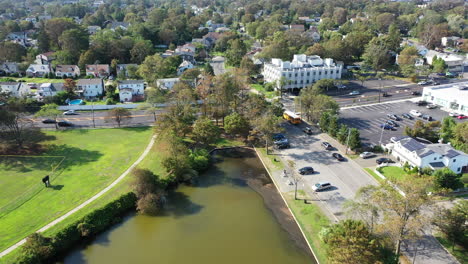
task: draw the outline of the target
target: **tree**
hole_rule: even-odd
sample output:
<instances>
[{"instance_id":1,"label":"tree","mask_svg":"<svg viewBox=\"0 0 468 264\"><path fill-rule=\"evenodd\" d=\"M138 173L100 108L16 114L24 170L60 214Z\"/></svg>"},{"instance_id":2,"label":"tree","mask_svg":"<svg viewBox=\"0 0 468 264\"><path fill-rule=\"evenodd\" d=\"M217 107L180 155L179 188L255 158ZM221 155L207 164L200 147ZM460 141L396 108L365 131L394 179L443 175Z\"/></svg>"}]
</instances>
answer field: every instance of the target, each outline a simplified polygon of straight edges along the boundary
<instances>
[{"instance_id":1,"label":"tree","mask_svg":"<svg viewBox=\"0 0 468 264\"><path fill-rule=\"evenodd\" d=\"M447 168L441 168L443 169L436 170L432 175L434 179L434 182L437 188L444 188L454 190L463 187L463 183L460 181L461 175L459 175L452 171L451 169Z\"/></svg>"},{"instance_id":2,"label":"tree","mask_svg":"<svg viewBox=\"0 0 468 264\"><path fill-rule=\"evenodd\" d=\"M179 182L189 182L193 179L199 175L195 170L193 170L190 164L189 150L184 143L182 139L177 136L173 131L168 131L170 132L166 133L160 138L164 140L166 146L163 151L164 155L163 159L161 163L168 173L173 177Z\"/></svg>"},{"instance_id":3,"label":"tree","mask_svg":"<svg viewBox=\"0 0 468 264\"><path fill-rule=\"evenodd\" d=\"M368 229L364 223L360 221L348 219L331 226L326 232L323 239L327 247L328 256L330 263L347 263L351 264L358 263L367 263L371 264L379 262L381 258L379 251L379 245L376 239Z\"/></svg>"},{"instance_id":4,"label":"tree","mask_svg":"<svg viewBox=\"0 0 468 264\"><path fill-rule=\"evenodd\" d=\"M321 79L314 83L313 88L317 93L322 94L332 89L334 89L336 88L335 81L332 79Z\"/></svg>"},{"instance_id":5,"label":"tree","mask_svg":"<svg viewBox=\"0 0 468 264\"><path fill-rule=\"evenodd\" d=\"M51 46L54 47L60 48L61 46L59 40L60 36L66 31L72 29L77 29L80 27L70 18L52 18L54 19L47 20L44 27L46 34L47 32L48 37L50 40Z\"/></svg>"},{"instance_id":6,"label":"tree","mask_svg":"<svg viewBox=\"0 0 468 264\"><path fill-rule=\"evenodd\" d=\"M133 63L140 64L144 61L146 57L152 54L153 54L153 48L151 42L147 40L140 40L135 43L130 51L131 56L131 60Z\"/></svg>"},{"instance_id":7,"label":"tree","mask_svg":"<svg viewBox=\"0 0 468 264\"><path fill-rule=\"evenodd\" d=\"M302 108L301 112L305 114L306 119L316 122L319 120L323 112L328 112L332 115L337 115L339 111L339 106L336 101L332 98L328 96L321 94L317 94L317 91L310 87L306 87L308 88L302 89L298 100L299 100Z\"/></svg>"},{"instance_id":8,"label":"tree","mask_svg":"<svg viewBox=\"0 0 468 264\"><path fill-rule=\"evenodd\" d=\"M346 124L340 124L340 127L337 134L337 138L339 142L343 144L346 143L347 137L348 137L349 129Z\"/></svg>"},{"instance_id":9,"label":"tree","mask_svg":"<svg viewBox=\"0 0 468 264\"><path fill-rule=\"evenodd\" d=\"M448 26L446 23L440 24L427 23L425 24L421 23L423 28L420 32L419 34L419 38L420 40L422 45L423 45L429 49L433 49L436 47L440 47L441 45L441 38L447 36L448 36Z\"/></svg>"},{"instance_id":10,"label":"tree","mask_svg":"<svg viewBox=\"0 0 468 264\"><path fill-rule=\"evenodd\" d=\"M376 71L381 70L387 68L390 64L390 60L391 56L390 55L389 50L386 46L383 40L378 38L374 38L366 47L363 55L364 63L369 66Z\"/></svg>"},{"instance_id":11,"label":"tree","mask_svg":"<svg viewBox=\"0 0 468 264\"><path fill-rule=\"evenodd\" d=\"M87 50L89 46L89 34L85 29L81 28L73 28L63 32L58 39L58 42L62 50L70 53L75 59L75 63L77 62L82 51Z\"/></svg>"},{"instance_id":12,"label":"tree","mask_svg":"<svg viewBox=\"0 0 468 264\"><path fill-rule=\"evenodd\" d=\"M364 86L365 81L369 80L371 78L367 75L362 74L358 74L356 75L358 80L361 82L361 86Z\"/></svg>"},{"instance_id":13,"label":"tree","mask_svg":"<svg viewBox=\"0 0 468 264\"><path fill-rule=\"evenodd\" d=\"M53 245L51 239L45 237L38 233L34 233L28 237L27 237L26 241L22 248L23 256L28 259L27 262L30 263L42 263L47 262L48 259L52 257L53 253Z\"/></svg>"},{"instance_id":14,"label":"tree","mask_svg":"<svg viewBox=\"0 0 468 264\"><path fill-rule=\"evenodd\" d=\"M329 112L327 111L326 111L321 114L321 115L319 123L320 129L324 132L326 132L329 126L330 119L331 117Z\"/></svg>"},{"instance_id":15,"label":"tree","mask_svg":"<svg viewBox=\"0 0 468 264\"><path fill-rule=\"evenodd\" d=\"M0 45L0 61L14 61L18 62L22 61L22 57L26 56L27 52L26 48L19 44L11 42L1 42Z\"/></svg>"},{"instance_id":16,"label":"tree","mask_svg":"<svg viewBox=\"0 0 468 264\"><path fill-rule=\"evenodd\" d=\"M229 47L226 52L227 63L233 66L239 66L243 57L246 53L247 52L247 48L243 40L242 40L238 38L231 40L227 43L229 43Z\"/></svg>"},{"instance_id":17,"label":"tree","mask_svg":"<svg viewBox=\"0 0 468 264\"><path fill-rule=\"evenodd\" d=\"M158 105L163 103L166 101L165 92L162 90L158 88L150 88L145 90L145 92L146 104L142 106L142 109L146 111L146 113L154 115L153 116L155 122L157 119L157 114L159 110Z\"/></svg>"},{"instance_id":18,"label":"tree","mask_svg":"<svg viewBox=\"0 0 468 264\"><path fill-rule=\"evenodd\" d=\"M249 75L253 75L257 72L257 68L256 66L250 58L246 56L244 56L241 61L240 66L240 68L244 69Z\"/></svg>"},{"instance_id":19,"label":"tree","mask_svg":"<svg viewBox=\"0 0 468 264\"><path fill-rule=\"evenodd\" d=\"M108 111L107 116L107 120L105 121L111 121L117 123L118 127L120 128L122 123L123 124L129 123L132 118L131 113L128 109L120 107L116 107L118 108L114 108Z\"/></svg>"},{"instance_id":20,"label":"tree","mask_svg":"<svg viewBox=\"0 0 468 264\"><path fill-rule=\"evenodd\" d=\"M280 129L279 125L282 121L281 117L278 117L274 115L271 111L270 111L263 114L259 117L255 119L254 124L254 128L261 133L262 136L265 141L265 143L267 155L269 154L269 143L272 139L273 133L278 132Z\"/></svg>"},{"instance_id":21,"label":"tree","mask_svg":"<svg viewBox=\"0 0 468 264\"><path fill-rule=\"evenodd\" d=\"M388 32L387 31L390 26L395 20L395 15L391 13L382 13L376 16L376 23L380 31L384 33L384 32Z\"/></svg>"},{"instance_id":22,"label":"tree","mask_svg":"<svg viewBox=\"0 0 468 264\"><path fill-rule=\"evenodd\" d=\"M329 123L327 129L328 134L333 137L337 137L336 136L338 132L338 117L335 115L334 115L330 117Z\"/></svg>"},{"instance_id":23,"label":"tree","mask_svg":"<svg viewBox=\"0 0 468 264\"><path fill-rule=\"evenodd\" d=\"M15 142L17 148L22 149L26 143L30 141L33 133L33 124L32 120L27 117L27 114L24 108L19 101L15 103L9 103L9 105L5 107L0 108L0 138L6 142L11 141Z\"/></svg>"},{"instance_id":24,"label":"tree","mask_svg":"<svg viewBox=\"0 0 468 264\"><path fill-rule=\"evenodd\" d=\"M455 128L454 133L454 137L451 141L453 145L456 149L460 150L466 153L468 153L468 122L462 122L464 123L459 123Z\"/></svg>"},{"instance_id":25,"label":"tree","mask_svg":"<svg viewBox=\"0 0 468 264\"><path fill-rule=\"evenodd\" d=\"M349 133L349 141L348 145L351 150L356 150L356 149L361 147L361 143L359 130L355 128L351 128Z\"/></svg>"},{"instance_id":26,"label":"tree","mask_svg":"<svg viewBox=\"0 0 468 264\"><path fill-rule=\"evenodd\" d=\"M41 106L41 109L34 115L37 117L46 117L51 118L55 120L55 128L58 129L57 120L58 117L62 116L62 112L59 110L58 109L58 105L56 104L48 104Z\"/></svg>"},{"instance_id":27,"label":"tree","mask_svg":"<svg viewBox=\"0 0 468 264\"><path fill-rule=\"evenodd\" d=\"M70 95L74 95L77 86L76 85L76 81L72 79L68 78L66 79L65 80L63 86L64 86L64 90Z\"/></svg>"},{"instance_id":28,"label":"tree","mask_svg":"<svg viewBox=\"0 0 468 264\"><path fill-rule=\"evenodd\" d=\"M135 168L132 172L134 176L133 187L135 193L138 199L137 204L137 210L144 214L152 215L156 215L159 211L164 199L164 186L157 175L153 174L150 170L146 169Z\"/></svg>"},{"instance_id":29,"label":"tree","mask_svg":"<svg viewBox=\"0 0 468 264\"><path fill-rule=\"evenodd\" d=\"M248 133L250 129L248 121L241 115L239 113L235 112L225 117L225 121L224 128L226 133L234 135L239 134L245 137L247 137Z\"/></svg>"},{"instance_id":30,"label":"tree","mask_svg":"<svg viewBox=\"0 0 468 264\"><path fill-rule=\"evenodd\" d=\"M448 116L443 119L440 131L440 136L443 140L445 142L450 142L451 138L452 140L454 136L454 131L457 125L453 118Z\"/></svg>"},{"instance_id":31,"label":"tree","mask_svg":"<svg viewBox=\"0 0 468 264\"><path fill-rule=\"evenodd\" d=\"M317 55L323 58L325 55L326 50L325 49L320 43L314 43L314 45L308 48L305 54L308 55Z\"/></svg>"},{"instance_id":32,"label":"tree","mask_svg":"<svg viewBox=\"0 0 468 264\"><path fill-rule=\"evenodd\" d=\"M220 134L220 130L219 127L214 124L211 120L206 117L201 117L194 123L193 132L192 130L193 138L196 142L200 142L203 145L207 145L211 144L215 142L219 139Z\"/></svg>"},{"instance_id":33,"label":"tree","mask_svg":"<svg viewBox=\"0 0 468 264\"><path fill-rule=\"evenodd\" d=\"M428 140L432 142L437 142L439 138L439 136L438 131L440 127L441 126L440 121L434 121L426 123L420 120L417 120L414 125L413 128L407 127L405 127L404 133L409 136L412 137L420 137Z\"/></svg>"},{"instance_id":34,"label":"tree","mask_svg":"<svg viewBox=\"0 0 468 264\"><path fill-rule=\"evenodd\" d=\"M403 50L400 53L398 57L398 64L401 66L409 65L413 65L414 67L415 61L419 56L419 54L417 48L413 46L405 46Z\"/></svg>"},{"instance_id":35,"label":"tree","mask_svg":"<svg viewBox=\"0 0 468 264\"><path fill-rule=\"evenodd\" d=\"M435 55L432 61L432 65L434 72L440 73L445 72L446 68L447 68L447 64L445 62L442 58L439 58L436 56Z\"/></svg>"},{"instance_id":36,"label":"tree","mask_svg":"<svg viewBox=\"0 0 468 264\"><path fill-rule=\"evenodd\" d=\"M452 252L456 243L466 248L468 241L468 201L463 200L456 203L454 207L450 209L441 208L438 212L434 214L433 224L445 235L448 240L452 242Z\"/></svg>"},{"instance_id":37,"label":"tree","mask_svg":"<svg viewBox=\"0 0 468 264\"><path fill-rule=\"evenodd\" d=\"M201 69L195 68L191 69L188 69L183 72L180 77L180 79L185 80L195 81L201 73L200 70Z\"/></svg>"}]
</instances>

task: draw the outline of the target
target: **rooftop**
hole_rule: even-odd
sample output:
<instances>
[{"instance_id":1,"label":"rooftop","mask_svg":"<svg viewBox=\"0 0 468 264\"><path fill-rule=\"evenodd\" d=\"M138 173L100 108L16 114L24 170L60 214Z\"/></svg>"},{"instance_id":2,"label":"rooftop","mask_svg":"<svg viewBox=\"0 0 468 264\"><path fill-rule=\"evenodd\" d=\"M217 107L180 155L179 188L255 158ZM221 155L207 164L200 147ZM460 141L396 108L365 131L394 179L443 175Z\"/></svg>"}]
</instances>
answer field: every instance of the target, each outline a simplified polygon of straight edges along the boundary
<instances>
[{"instance_id":1,"label":"rooftop","mask_svg":"<svg viewBox=\"0 0 468 264\"><path fill-rule=\"evenodd\" d=\"M427 95L437 97L443 98L452 102L457 102L464 103L468 102L468 80L467 82L463 82L447 84L435 86L424 87L423 95Z\"/></svg>"}]
</instances>

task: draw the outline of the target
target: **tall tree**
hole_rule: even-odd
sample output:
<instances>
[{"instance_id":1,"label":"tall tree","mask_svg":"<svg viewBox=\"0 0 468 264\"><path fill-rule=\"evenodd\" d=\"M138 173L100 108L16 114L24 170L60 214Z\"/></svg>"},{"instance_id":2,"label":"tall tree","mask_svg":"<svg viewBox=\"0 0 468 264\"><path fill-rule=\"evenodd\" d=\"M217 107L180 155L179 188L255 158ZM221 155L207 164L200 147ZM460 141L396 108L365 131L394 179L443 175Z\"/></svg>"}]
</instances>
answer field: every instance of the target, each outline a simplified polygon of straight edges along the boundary
<instances>
[{"instance_id":1,"label":"tall tree","mask_svg":"<svg viewBox=\"0 0 468 264\"><path fill-rule=\"evenodd\" d=\"M267 112L255 119L254 124L254 128L259 132L260 132L265 142L266 150L267 154L269 154L269 144L272 138L273 134L274 133L279 131L280 129L279 125L282 121L280 117L275 116L272 112Z\"/></svg>"},{"instance_id":2,"label":"tall tree","mask_svg":"<svg viewBox=\"0 0 468 264\"><path fill-rule=\"evenodd\" d=\"M31 136L39 137L36 135L32 135L35 133L32 120L28 118L28 114L25 110L23 105L19 102L9 102L9 104L5 107L0 108L0 137L2 141L7 143L11 141L15 143L18 149L22 149L27 143L31 141Z\"/></svg>"},{"instance_id":3,"label":"tall tree","mask_svg":"<svg viewBox=\"0 0 468 264\"><path fill-rule=\"evenodd\" d=\"M247 48L243 40L238 38L228 41L229 45L229 46L226 52L226 56L228 64L238 67L240 64L243 57L246 53L247 52Z\"/></svg>"},{"instance_id":4,"label":"tall tree","mask_svg":"<svg viewBox=\"0 0 468 264\"><path fill-rule=\"evenodd\" d=\"M452 242L452 252L456 243L466 248L466 246L468 243L468 201L463 200L456 203L454 207L450 209L440 208L438 210L434 215L433 224L445 235L448 240Z\"/></svg>"},{"instance_id":5,"label":"tall tree","mask_svg":"<svg viewBox=\"0 0 468 264\"><path fill-rule=\"evenodd\" d=\"M111 121L117 124L120 129L121 125L122 124L126 124L130 122L132 118L131 113L128 109L120 107L116 107L118 108L114 108L108 111L106 121Z\"/></svg>"},{"instance_id":6,"label":"tall tree","mask_svg":"<svg viewBox=\"0 0 468 264\"><path fill-rule=\"evenodd\" d=\"M349 137L349 141L348 145L351 150L355 150L361 147L361 143L359 130L355 128L351 128L350 131Z\"/></svg>"},{"instance_id":7,"label":"tall tree","mask_svg":"<svg viewBox=\"0 0 468 264\"><path fill-rule=\"evenodd\" d=\"M247 137L248 133L250 129L248 121L241 115L239 113L235 112L227 116L226 115L224 128L226 132L226 133L234 135L239 134L245 137Z\"/></svg>"}]
</instances>

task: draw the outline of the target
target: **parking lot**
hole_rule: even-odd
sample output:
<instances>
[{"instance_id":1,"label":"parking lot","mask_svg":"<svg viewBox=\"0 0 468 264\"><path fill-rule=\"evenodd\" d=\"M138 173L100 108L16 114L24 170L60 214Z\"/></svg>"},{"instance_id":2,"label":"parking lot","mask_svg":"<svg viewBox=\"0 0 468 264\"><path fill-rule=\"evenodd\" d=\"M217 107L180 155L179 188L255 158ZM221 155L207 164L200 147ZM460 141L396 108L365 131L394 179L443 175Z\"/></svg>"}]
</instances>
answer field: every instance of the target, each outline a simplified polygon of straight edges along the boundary
<instances>
[{"instance_id":1,"label":"parking lot","mask_svg":"<svg viewBox=\"0 0 468 264\"><path fill-rule=\"evenodd\" d=\"M362 142L367 143L378 144L382 135L382 143L388 143L391 137L400 136L404 135L404 128L407 126L413 127L414 123L418 120L426 121L419 117L415 117L411 120L402 117L402 113L408 113L413 109L417 110L423 114L430 115L433 119L433 121L440 121L448 115L448 113L437 108L435 109L428 109L424 106L418 106L410 101L405 101L403 102L379 104L345 109L340 110L340 122L345 124L351 127L359 129ZM387 114L397 114L402 120L396 122L399 126L394 131L390 130L383 130L380 126L388 120ZM468 119L460 120L453 118L458 122L463 122Z\"/></svg>"}]
</instances>

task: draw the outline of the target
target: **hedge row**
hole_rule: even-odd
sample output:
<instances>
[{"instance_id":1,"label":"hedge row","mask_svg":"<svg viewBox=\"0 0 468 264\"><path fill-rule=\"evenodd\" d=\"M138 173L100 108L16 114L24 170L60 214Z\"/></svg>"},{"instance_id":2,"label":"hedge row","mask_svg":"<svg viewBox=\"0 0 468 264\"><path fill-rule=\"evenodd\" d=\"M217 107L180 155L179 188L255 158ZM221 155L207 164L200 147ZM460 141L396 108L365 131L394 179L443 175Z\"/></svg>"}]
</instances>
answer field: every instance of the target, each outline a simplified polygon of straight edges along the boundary
<instances>
[{"instance_id":1,"label":"hedge row","mask_svg":"<svg viewBox=\"0 0 468 264\"><path fill-rule=\"evenodd\" d=\"M20 256L14 263L50 263L62 255L75 246L79 242L87 238L92 237L104 231L109 227L121 221L121 217L131 209L134 209L137 199L133 191L123 195L101 208L94 210L74 223L67 226L60 231L55 235L49 238L41 239L37 239L38 235L30 237L24 246L22 246Z\"/></svg>"}]
</instances>

